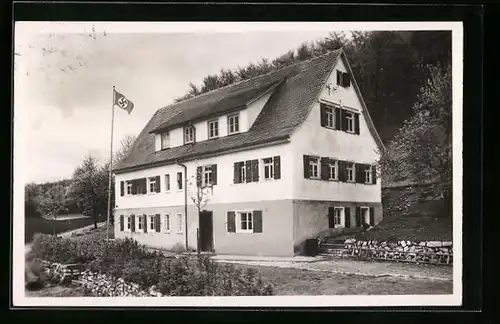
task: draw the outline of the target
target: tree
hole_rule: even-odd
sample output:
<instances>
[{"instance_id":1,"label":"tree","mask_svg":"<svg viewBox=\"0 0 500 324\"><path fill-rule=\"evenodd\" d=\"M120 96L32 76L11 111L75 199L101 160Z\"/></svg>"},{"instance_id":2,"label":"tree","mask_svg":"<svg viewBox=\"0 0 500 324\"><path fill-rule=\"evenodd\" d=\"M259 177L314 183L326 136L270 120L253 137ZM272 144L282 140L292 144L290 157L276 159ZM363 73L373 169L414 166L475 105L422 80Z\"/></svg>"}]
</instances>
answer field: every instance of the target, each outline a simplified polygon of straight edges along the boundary
<instances>
[{"instance_id":1,"label":"tree","mask_svg":"<svg viewBox=\"0 0 500 324\"><path fill-rule=\"evenodd\" d=\"M136 140L136 136L130 135L125 135L123 139L121 141L121 145L119 149L119 150L114 153L113 165L115 165L119 163L127 154L129 150L132 146ZM109 166L108 164L108 168L109 170Z\"/></svg>"},{"instance_id":2,"label":"tree","mask_svg":"<svg viewBox=\"0 0 500 324\"><path fill-rule=\"evenodd\" d=\"M75 200L80 210L83 214L92 216L94 221L94 228L97 228L97 224L99 215L105 213L107 209L107 190L108 185L107 178L104 168L98 166L97 160L89 154L84 160L81 165L76 168L73 175L73 181L71 193L72 198Z\"/></svg>"},{"instance_id":3,"label":"tree","mask_svg":"<svg viewBox=\"0 0 500 324\"><path fill-rule=\"evenodd\" d=\"M37 210L40 200L41 196L40 198L41 193L40 188L37 184L33 183L29 183L25 185L25 215L26 217L37 216L38 212L38 210Z\"/></svg>"},{"instance_id":4,"label":"tree","mask_svg":"<svg viewBox=\"0 0 500 324\"><path fill-rule=\"evenodd\" d=\"M57 221L57 215L67 212L68 197L69 195L68 188L59 183L52 186L46 191L41 195L39 203L37 209L40 214L46 216L52 216ZM55 228L53 228L54 235L56 235Z\"/></svg>"},{"instance_id":5,"label":"tree","mask_svg":"<svg viewBox=\"0 0 500 324\"><path fill-rule=\"evenodd\" d=\"M389 180L394 178L403 179L412 184L429 182L437 184L434 189L444 200L445 208L450 206L450 196L452 180L452 129L451 125L452 97L451 66L449 65L443 69L440 65L428 67L430 77L425 85L421 90L413 107L414 115L405 122L388 147L380 162L381 170L385 178Z\"/></svg>"},{"instance_id":6,"label":"tree","mask_svg":"<svg viewBox=\"0 0 500 324\"><path fill-rule=\"evenodd\" d=\"M199 215L203 211L209 200L212 194L212 187L202 185L201 175L196 176L192 176L188 181L188 195L196 207ZM199 253L199 243L197 249Z\"/></svg>"}]
</instances>

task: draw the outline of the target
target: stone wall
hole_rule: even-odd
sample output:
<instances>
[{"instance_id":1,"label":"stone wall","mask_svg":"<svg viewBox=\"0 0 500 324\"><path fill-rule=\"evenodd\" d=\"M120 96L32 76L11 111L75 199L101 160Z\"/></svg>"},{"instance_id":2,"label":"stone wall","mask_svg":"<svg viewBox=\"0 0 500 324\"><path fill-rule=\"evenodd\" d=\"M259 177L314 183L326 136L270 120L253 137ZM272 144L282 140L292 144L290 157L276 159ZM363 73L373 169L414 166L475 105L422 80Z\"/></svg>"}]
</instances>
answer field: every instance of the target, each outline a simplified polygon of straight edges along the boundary
<instances>
[{"instance_id":1,"label":"stone wall","mask_svg":"<svg viewBox=\"0 0 500 324\"><path fill-rule=\"evenodd\" d=\"M86 270L78 280L82 285L86 293L91 296L100 297L126 296L141 297L160 297L163 295L155 289L157 288L153 286L147 291L141 290L138 284L125 282L122 278L112 278L103 274L96 273Z\"/></svg>"},{"instance_id":2,"label":"stone wall","mask_svg":"<svg viewBox=\"0 0 500 324\"><path fill-rule=\"evenodd\" d=\"M357 241L354 239L349 239L344 242L347 255L363 260L382 260L402 262L407 262L433 264L442 264L451 265L453 262L453 255L452 242L446 241L432 241L414 242L408 241L388 242L384 241L380 242L374 241Z\"/></svg>"}]
</instances>

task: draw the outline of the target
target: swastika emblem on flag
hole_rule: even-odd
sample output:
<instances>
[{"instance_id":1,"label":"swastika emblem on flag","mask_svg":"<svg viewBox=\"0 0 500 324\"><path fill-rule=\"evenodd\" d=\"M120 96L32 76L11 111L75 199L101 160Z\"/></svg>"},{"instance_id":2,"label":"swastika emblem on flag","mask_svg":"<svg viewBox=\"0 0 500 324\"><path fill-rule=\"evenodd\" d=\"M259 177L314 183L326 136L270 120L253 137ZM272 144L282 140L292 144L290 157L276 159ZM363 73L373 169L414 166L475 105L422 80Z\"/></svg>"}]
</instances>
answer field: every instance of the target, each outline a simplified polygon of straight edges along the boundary
<instances>
[{"instance_id":1,"label":"swastika emblem on flag","mask_svg":"<svg viewBox=\"0 0 500 324\"><path fill-rule=\"evenodd\" d=\"M129 102L128 101L125 97L120 97L122 98L119 98L117 102L119 107L123 109L124 109L128 106Z\"/></svg>"}]
</instances>

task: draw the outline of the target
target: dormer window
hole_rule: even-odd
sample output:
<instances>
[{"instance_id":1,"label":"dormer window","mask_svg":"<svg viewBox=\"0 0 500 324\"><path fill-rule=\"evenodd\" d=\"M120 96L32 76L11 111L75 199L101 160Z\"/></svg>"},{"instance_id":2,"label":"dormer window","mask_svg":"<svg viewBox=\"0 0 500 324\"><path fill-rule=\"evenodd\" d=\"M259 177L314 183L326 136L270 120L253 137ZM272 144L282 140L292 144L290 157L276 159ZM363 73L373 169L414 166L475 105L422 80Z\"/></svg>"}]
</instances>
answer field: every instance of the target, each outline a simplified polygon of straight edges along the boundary
<instances>
[{"instance_id":1,"label":"dormer window","mask_svg":"<svg viewBox=\"0 0 500 324\"><path fill-rule=\"evenodd\" d=\"M350 86L350 77L349 73L344 72L337 70L337 85L347 88Z\"/></svg>"},{"instance_id":2,"label":"dormer window","mask_svg":"<svg viewBox=\"0 0 500 324\"><path fill-rule=\"evenodd\" d=\"M239 132L239 114L234 114L236 115L232 115L228 116L228 133L229 135L234 134Z\"/></svg>"},{"instance_id":3,"label":"dormer window","mask_svg":"<svg viewBox=\"0 0 500 324\"><path fill-rule=\"evenodd\" d=\"M161 150L166 149L170 147L170 141L169 132L165 132L161 134Z\"/></svg>"},{"instance_id":4,"label":"dormer window","mask_svg":"<svg viewBox=\"0 0 500 324\"><path fill-rule=\"evenodd\" d=\"M208 122L208 138L211 139L216 138L219 136L218 121L219 120L213 120Z\"/></svg>"},{"instance_id":5,"label":"dormer window","mask_svg":"<svg viewBox=\"0 0 500 324\"><path fill-rule=\"evenodd\" d=\"M195 141L195 130L194 126L188 126L184 128L184 142L185 144L192 143Z\"/></svg>"}]
</instances>

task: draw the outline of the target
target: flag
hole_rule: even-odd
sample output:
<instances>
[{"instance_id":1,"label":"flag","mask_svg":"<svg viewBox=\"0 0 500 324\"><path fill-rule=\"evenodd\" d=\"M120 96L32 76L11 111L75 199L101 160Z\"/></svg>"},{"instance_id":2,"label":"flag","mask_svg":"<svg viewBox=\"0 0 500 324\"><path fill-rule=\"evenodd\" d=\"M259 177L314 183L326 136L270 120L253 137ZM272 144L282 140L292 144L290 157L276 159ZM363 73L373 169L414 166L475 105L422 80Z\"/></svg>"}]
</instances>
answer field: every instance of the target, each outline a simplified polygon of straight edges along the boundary
<instances>
[{"instance_id":1,"label":"flag","mask_svg":"<svg viewBox=\"0 0 500 324\"><path fill-rule=\"evenodd\" d=\"M134 103L126 98L124 95L115 90L114 91L114 105L118 106L120 108L125 110L130 114L134 107Z\"/></svg>"}]
</instances>

